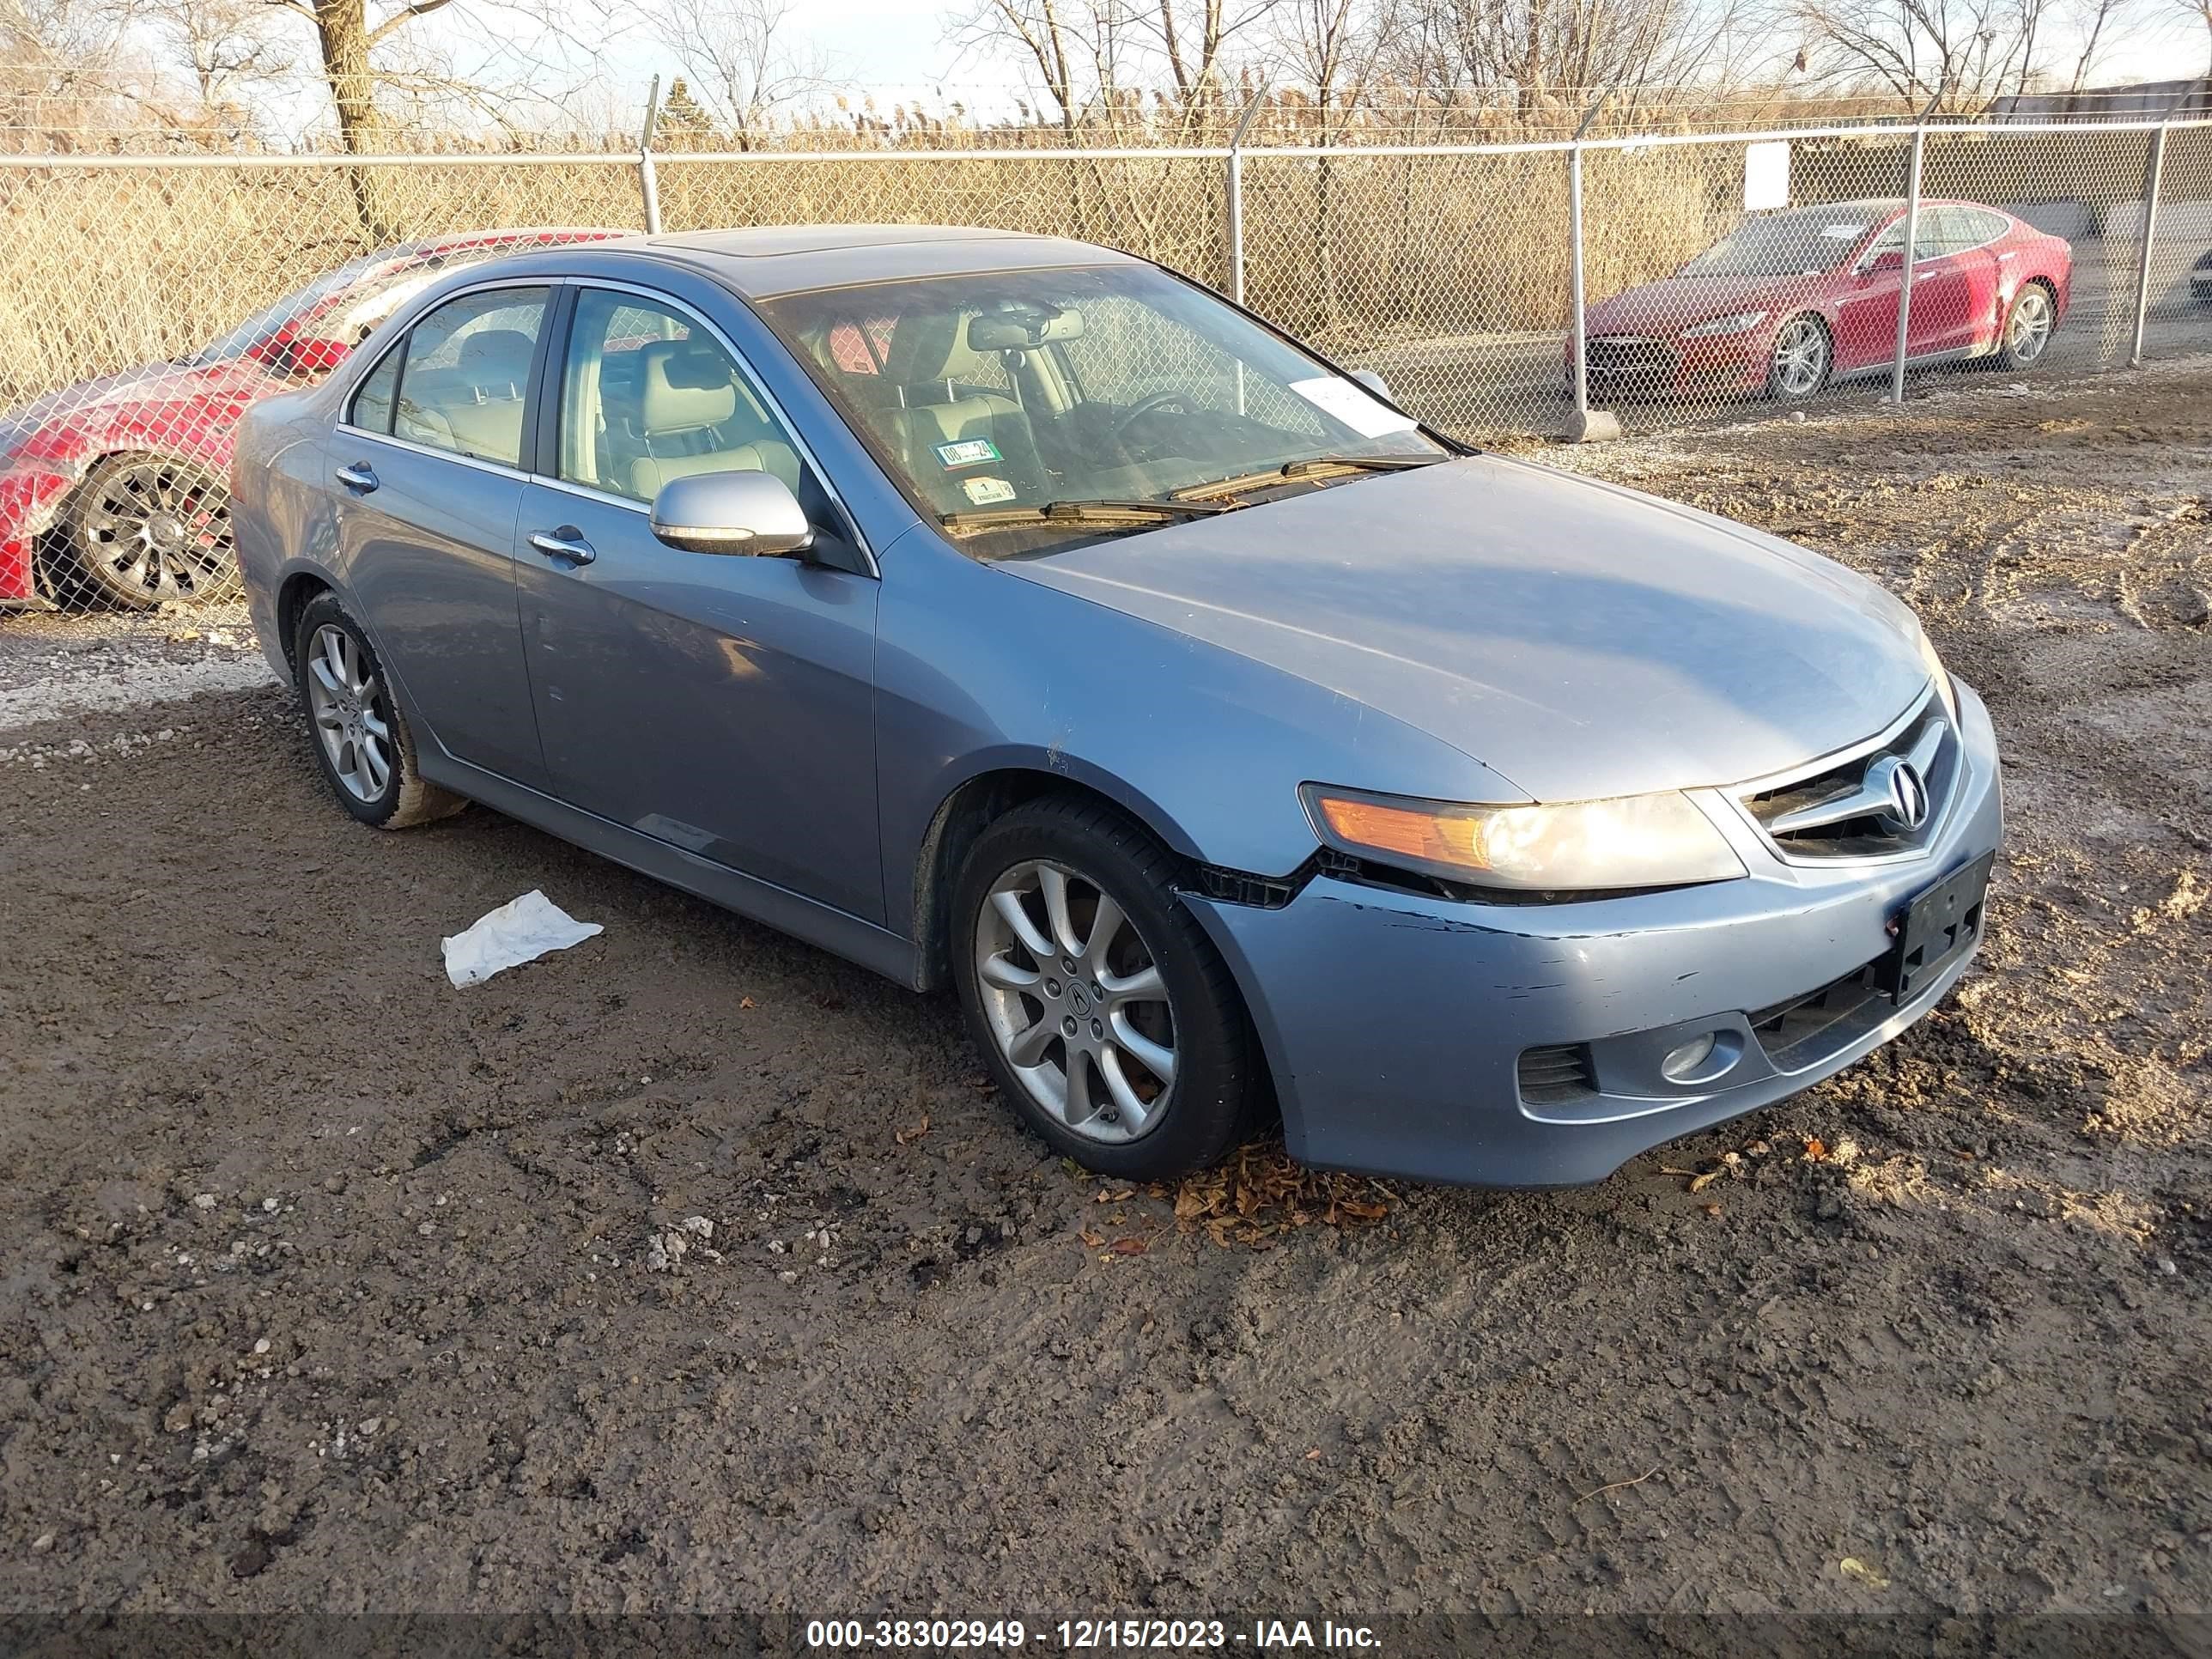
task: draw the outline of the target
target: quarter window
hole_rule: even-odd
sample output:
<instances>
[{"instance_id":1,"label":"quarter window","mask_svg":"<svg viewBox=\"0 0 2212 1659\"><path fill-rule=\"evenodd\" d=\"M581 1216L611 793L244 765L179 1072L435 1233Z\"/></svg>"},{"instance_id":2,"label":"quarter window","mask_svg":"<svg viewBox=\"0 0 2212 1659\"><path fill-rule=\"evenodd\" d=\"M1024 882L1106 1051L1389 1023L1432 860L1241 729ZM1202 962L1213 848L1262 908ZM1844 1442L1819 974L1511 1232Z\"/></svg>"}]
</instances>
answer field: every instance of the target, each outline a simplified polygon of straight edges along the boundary
<instances>
[{"instance_id":1,"label":"quarter window","mask_svg":"<svg viewBox=\"0 0 2212 1659\"><path fill-rule=\"evenodd\" d=\"M515 467L520 464L526 400L532 366L546 310L547 291L542 289L491 289L458 296L430 312L413 326L404 346L392 430L396 437L462 455Z\"/></svg>"}]
</instances>

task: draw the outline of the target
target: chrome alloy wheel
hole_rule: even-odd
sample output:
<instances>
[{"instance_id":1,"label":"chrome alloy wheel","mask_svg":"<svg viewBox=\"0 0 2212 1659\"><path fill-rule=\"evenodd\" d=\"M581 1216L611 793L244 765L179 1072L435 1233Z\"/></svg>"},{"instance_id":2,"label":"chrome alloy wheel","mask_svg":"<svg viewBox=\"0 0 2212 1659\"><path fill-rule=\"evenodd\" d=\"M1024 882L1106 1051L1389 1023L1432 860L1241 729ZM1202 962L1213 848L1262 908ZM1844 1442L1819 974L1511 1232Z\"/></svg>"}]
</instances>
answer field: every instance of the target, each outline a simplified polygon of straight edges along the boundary
<instances>
[{"instance_id":1,"label":"chrome alloy wheel","mask_svg":"<svg viewBox=\"0 0 2212 1659\"><path fill-rule=\"evenodd\" d=\"M1811 316L1802 315L1790 319L1778 333L1774 346L1771 384L1778 395L1786 398L1805 398L1818 391L1825 380L1828 366L1829 343L1826 330Z\"/></svg>"},{"instance_id":2,"label":"chrome alloy wheel","mask_svg":"<svg viewBox=\"0 0 2212 1659\"><path fill-rule=\"evenodd\" d=\"M990 890L975 928L975 964L986 1020L1004 1058L1039 1107L1074 1134L1104 1145L1135 1141L1159 1122L1176 1073L1176 1027L1170 996L1154 955L1118 902L1081 873L1052 862L1030 860L1005 871Z\"/></svg>"},{"instance_id":3,"label":"chrome alloy wheel","mask_svg":"<svg viewBox=\"0 0 2212 1659\"><path fill-rule=\"evenodd\" d=\"M365 804L381 799L392 777L393 749L388 706L376 674L368 671L360 646L343 629L327 624L318 629L310 643L307 682L311 713L319 738L336 776L351 795Z\"/></svg>"},{"instance_id":4,"label":"chrome alloy wheel","mask_svg":"<svg viewBox=\"0 0 2212 1659\"><path fill-rule=\"evenodd\" d=\"M2053 329L2053 307L2048 294L2039 283L2031 283L2020 290L2007 319L2003 347L2012 365L2024 367L2039 360L2049 341Z\"/></svg>"}]
</instances>

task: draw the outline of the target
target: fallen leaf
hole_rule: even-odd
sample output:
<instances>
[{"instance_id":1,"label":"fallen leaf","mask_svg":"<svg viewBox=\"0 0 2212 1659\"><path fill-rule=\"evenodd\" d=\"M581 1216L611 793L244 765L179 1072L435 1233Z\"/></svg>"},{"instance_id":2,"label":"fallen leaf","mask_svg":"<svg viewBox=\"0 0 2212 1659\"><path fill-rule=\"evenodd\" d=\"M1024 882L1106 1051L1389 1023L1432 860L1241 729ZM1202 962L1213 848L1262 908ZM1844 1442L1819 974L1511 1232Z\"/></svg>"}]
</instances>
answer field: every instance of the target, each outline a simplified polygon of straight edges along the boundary
<instances>
[{"instance_id":1,"label":"fallen leaf","mask_svg":"<svg viewBox=\"0 0 2212 1659\"><path fill-rule=\"evenodd\" d=\"M1086 1248L1097 1249L1103 1245L1106 1242L1102 1235L1097 1235L1085 1231L1079 1234L1081 1241Z\"/></svg>"},{"instance_id":2,"label":"fallen leaf","mask_svg":"<svg viewBox=\"0 0 2212 1659\"><path fill-rule=\"evenodd\" d=\"M1822 1140L1815 1137L1806 1137L1804 1140L1804 1157L1807 1161L1823 1161L1827 1156L1827 1148Z\"/></svg>"},{"instance_id":3,"label":"fallen leaf","mask_svg":"<svg viewBox=\"0 0 2212 1659\"><path fill-rule=\"evenodd\" d=\"M1126 1236L1115 1239L1109 1248L1112 1253L1126 1256L1145 1254L1148 1248L1146 1242L1141 1238Z\"/></svg>"},{"instance_id":4,"label":"fallen leaf","mask_svg":"<svg viewBox=\"0 0 2212 1659\"><path fill-rule=\"evenodd\" d=\"M757 1007L755 1000L749 996L744 996L740 999L738 1006L740 1010L750 1010Z\"/></svg>"},{"instance_id":5,"label":"fallen leaf","mask_svg":"<svg viewBox=\"0 0 2212 1659\"><path fill-rule=\"evenodd\" d=\"M1127 1187L1115 1189L1102 1190L1096 1194L1094 1201L1100 1204L1122 1201L1133 1196L1133 1189Z\"/></svg>"},{"instance_id":6,"label":"fallen leaf","mask_svg":"<svg viewBox=\"0 0 2212 1659\"><path fill-rule=\"evenodd\" d=\"M1319 1448L1315 1448L1309 1450L1305 1455L1306 1461L1316 1461L1322 1455Z\"/></svg>"},{"instance_id":7,"label":"fallen leaf","mask_svg":"<svg viewBox=\"0 0 2212 1659\"><path fill-rule=\"evenodd\" d=\"M1718 1169L1693 1176L1690 1181L1687 1190L1690 1194L1694 1194L1702 1191L1718 1179L1723 1171Z\"/></svg>"},{"instance_id":8,"label":"fallen leaf","mask_svg":"<svg viewBox=\"0 0 2212 1659\"><path fill-rule=\"evenodd\" d=\"M1708 1203L1703 1206L1705 1213L1711 1217L1719 1218L1723 1212L1722 1206L1717 1203Z\"/></svg>"},{"instance_id":9,"label":"fallen leaf","mask_svg":"<svg viewBox=\"0 0 2212 1659\"><path fill-rule=\"evenodd\" d=\"M926 1113L915 1126L909 1129L895 1130L895 1141L900 1146L903 1146L919 1139L929 1131L932 1119Z\"/></svg>"},{"instance_id":10,"label":"fallen leaf","mask_svg":"<svg viewBox=\"0 0 2212 1659\"><path fill-rule=\"evenodd\" d=\"M1889 1582L1887 1577L1876 1568L1856 1558L1844 1558L1839 1564L1844 1575L1875 1589L1886 1588Z\"/></svg>"}]
</instances>

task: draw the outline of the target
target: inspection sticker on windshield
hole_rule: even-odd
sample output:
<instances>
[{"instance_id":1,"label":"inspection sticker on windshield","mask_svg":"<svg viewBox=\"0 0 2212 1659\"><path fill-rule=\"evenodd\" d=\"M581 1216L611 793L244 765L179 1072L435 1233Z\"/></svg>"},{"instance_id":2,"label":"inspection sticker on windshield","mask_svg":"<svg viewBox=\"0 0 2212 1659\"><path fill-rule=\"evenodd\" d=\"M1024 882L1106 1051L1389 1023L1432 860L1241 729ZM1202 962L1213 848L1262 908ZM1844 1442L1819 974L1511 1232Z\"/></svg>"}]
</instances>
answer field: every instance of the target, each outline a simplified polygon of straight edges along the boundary
<instances>
[{"instance_id":1,"label":"inspection sticker on windshield","mask_svg":"<svg viewBox=\"0 0 2212 1659\"><path fill-rule=\"evenodd\" d=\"M1826 238L1839 240L1851 240L1863 234L1867 227L1862 224L1840 223L1826 225L1820 234Z\"/></svg>"},{"instance_id":2,"label":"inspection sticker on windshield","mask_svg":"<svg viewBox=\"0 0 2212 1659\"><path fill-rule=\"evenodd\" d=\"M1015 498L1017 492L1008 481L1000 478L986 477L972 478L963 481L963 487L969 499L974 505L983 506L1009 501Z\"/></svg>"},{"instance_id":3,"label":"inspection sticker on windshield","mask_svg":"<svg viewBox=\"0 0 2212 1659\"><path fill-rule=\"evenodd\" d=\"M1328 375L1288 383L1288 387L1322 411L1363 436L1376 437L1415 429L1419 422L1376 399L1356 382Z\"/></svg>"},{"instance_id":4,"label":"inspection sticker on windshield","mask_svg":"<svg viewBox=\"0 0 2212 1659\"><path fill-rule=\"evenodd\" d=\"M1002 456L993 442L985 438L943 443L933 447L944 469L951 470L1002 459Z\"/></svg>"}]
</instances>

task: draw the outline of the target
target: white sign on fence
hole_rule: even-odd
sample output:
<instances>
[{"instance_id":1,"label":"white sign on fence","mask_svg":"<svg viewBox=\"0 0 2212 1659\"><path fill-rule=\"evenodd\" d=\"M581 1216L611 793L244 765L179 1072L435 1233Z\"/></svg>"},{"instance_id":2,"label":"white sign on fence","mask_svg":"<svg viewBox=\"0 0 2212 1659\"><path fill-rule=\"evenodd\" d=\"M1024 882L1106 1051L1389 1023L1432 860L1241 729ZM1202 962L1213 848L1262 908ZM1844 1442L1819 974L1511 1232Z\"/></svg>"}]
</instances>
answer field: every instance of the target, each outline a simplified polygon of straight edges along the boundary
<instances>
[{"instance_id":1,"label":"white sign on fence","mask_svg":"<svg viewBox=\"0 0 2212 1659\"><path fill-rule=\"evenodd\" d=\"M1790 144L1787 140L1749 143L1745 149L1744 210L1747 212L1786 207L1790 200Z\"/></svg>"}]
</instances>

